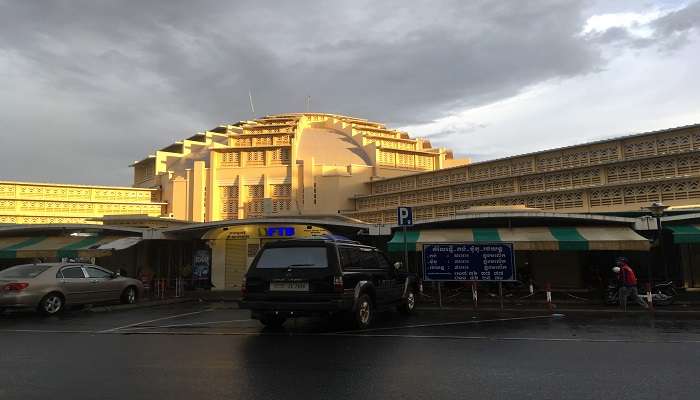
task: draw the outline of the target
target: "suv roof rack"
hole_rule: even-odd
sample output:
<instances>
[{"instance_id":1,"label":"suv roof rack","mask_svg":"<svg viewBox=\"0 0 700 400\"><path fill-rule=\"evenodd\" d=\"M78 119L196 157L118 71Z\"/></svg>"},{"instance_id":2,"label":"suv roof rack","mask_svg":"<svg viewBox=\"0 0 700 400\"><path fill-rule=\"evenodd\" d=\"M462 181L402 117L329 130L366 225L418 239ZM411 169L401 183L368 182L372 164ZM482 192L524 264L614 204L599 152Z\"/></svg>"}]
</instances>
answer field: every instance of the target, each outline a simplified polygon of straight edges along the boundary
<instances>
[{"instance_id":1,"label":"suv roof rack","mask_svg":"<svg viewBox=\"0 0 700 400\"><path fill-rule=\"evenodd\" d=\"M320 235L316 236L313 236L301 239L304 240L319 240L330 241L338 243L357 244L361 244L360 242L346 238L341 236L333 235Z\"/></svg>"}]
</instances>

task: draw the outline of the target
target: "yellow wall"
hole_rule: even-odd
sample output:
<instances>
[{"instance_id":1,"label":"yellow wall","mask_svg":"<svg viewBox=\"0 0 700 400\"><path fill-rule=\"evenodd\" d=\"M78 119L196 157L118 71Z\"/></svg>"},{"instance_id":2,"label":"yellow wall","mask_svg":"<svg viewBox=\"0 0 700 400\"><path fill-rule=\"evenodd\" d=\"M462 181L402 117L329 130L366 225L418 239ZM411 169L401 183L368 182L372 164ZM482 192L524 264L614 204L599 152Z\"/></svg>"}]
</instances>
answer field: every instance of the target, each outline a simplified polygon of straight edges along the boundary
<instances>
[{"instance_id":1,"label":"yellow wall","mask_svg":"<svg viewBox=\"0 0 700 400\"><path fill-rule=\"evenodd\" d=\"M0 182L0 223L81 223L93 218L116 214L163 215L194 222L255 218L267 215L344 214L370 222L393 223L397 205L413 206L416 221L452 216L461 210L476 207L506 207L521 206L559 212L613 212L636 211L656 200L672 206L691 206L700 204L700 127L695 125L472 164L467 160L455 160L448 149L433 148L427 140L413 139L405 132L389 129L382 124L346 116L317 113L275 115L219 127L175 143L134 164L134 188L6 182Z\"/></svg>"},{"instance_id":2,"label":"yellow wall","mask_svg":"<svg viewBox=\"0 0 700 400\"><path fill-rule=\"evenodd\" d=\"M700 126L690 126L575 146L425 173L373 181L369 185L371 194L359 197L354 211L346 214L355 218L374 223L395 223L395 210L398 205L414 207L414 219L418 221L453 216L459 211L475 207L504 207L523 206L548 211L579 213L637 212L654 202L662 202L670 206L683 206L700 205Z\"/></svg>"},{"instance_id":3,"label":"yellow wall","mask_svg":"<svg viewBox=\"0 0 700 400\"><path fill-rule=\"evenodd\" d=\"M151 200L159 195L155 190L118 187L37 183L0 181L0 223L33 224L62 223L98 223L89 219L102 217L106 215L144 215L157 217L162 215L164 204Z\"/></svg>"},{"instance_id":4,"label":"yellow wall","mask_svg":"<svg viewBox=\"0 0 700 400\"><path fill-rule=\"evenodd\" d=\"M234 125L227 125L198 136L197 142L187 139L157 151L154 155L134 164L134 185L159 187L167 206L167 214L177 219L199 222L262 217L266 215L293 215L331 213L354 209L353 196L369 193L369 181L373 179L399 176L425 170L439 168L445 160L451 160L451 152L444 149L432 149L428 141L410 139L406 133L388 129L381 124L350 117L314 113L274 115ZM396 153L393 164L378 162L380 154Z\"/></svg>"}]
</instances>

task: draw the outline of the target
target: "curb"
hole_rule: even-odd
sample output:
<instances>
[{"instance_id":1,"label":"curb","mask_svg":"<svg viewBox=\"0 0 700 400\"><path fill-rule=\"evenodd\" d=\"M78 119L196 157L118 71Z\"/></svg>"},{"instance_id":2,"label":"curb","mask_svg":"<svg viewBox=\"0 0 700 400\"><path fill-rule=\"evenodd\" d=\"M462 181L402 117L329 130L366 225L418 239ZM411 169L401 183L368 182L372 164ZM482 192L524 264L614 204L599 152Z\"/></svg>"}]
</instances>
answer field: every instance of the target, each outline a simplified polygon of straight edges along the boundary
<instances>
[{"instance_id":1,"label":"curb","mask_svg":"<svg viewBox=\"0 0 700 400\"><path fill-rule=\"evenodd\" d=\"M197 299L189 298L174 298L176 299L171 299L147 301L141 302L134 304L129 304L111 305L91 307L85 311L98 313L116 311L122 311L136 309L155 307L159 306L183 303L195 301Z\"/></svg>"},{"instance_id":2,"label":"curb","mask_svg":"<svg viewBox=\"0 0 700 400\"><path fill-rule=\"evenodd\" d=\"M187 297L193 301L207 302L214 303L212 302L217 302L236 303L236 304L240 303L241 299L240 298L224 297L200 296L202 297L193 296L191 297Z\"/></svg>"}]
</instances>

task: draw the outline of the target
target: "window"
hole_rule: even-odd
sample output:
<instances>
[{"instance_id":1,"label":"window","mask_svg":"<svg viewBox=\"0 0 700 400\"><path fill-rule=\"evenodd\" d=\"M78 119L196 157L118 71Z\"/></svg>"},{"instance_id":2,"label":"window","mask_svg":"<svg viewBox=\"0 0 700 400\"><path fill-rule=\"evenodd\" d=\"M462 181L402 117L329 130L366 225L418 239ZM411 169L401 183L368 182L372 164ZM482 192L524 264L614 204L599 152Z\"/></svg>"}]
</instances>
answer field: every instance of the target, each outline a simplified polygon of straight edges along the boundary
<instances>
[{"instance_id":1,"label":"window","mask_svg":"<svg viewBox=\"0 0 700 400\"><path fill-rule=\"evenodd\" d=\"M374 255L375 253L373 250L365 248L351 248L340 248L341 258L341 262L344 270L349 269L349 270L356 269L377 269L377 261Z\"/></svg>"},{"instance_id":2,"label":"window","mask_svg":"<svg viewBox=\"0 0 700 400\"><path fill-rule=\"evenodd\" d=\"M68 267L61 270L61 275L62 273L63 278L83 278L85 277L83 273L82 269L83 268L75 266L77 267Z\"/></svg>"},{"instance_id":3,"label":"window","mask_svg":"<svg viewBox=\"0 0 700 400\"><path fill-rule=\"evenodd\" d=\"M86 267L87 274L89 278L107 278L112 276L112 273L95 267Z\"/></svg>"},{"instance_id":4,"label":"window","mask_svg":"<svg viewBox=\"0 0 700 400\"><path fill-rule=\"evenodd\" d=\"M50 267L46 265L33 265L20 265L6 269L0 272L0 279L12 279L16 278L20 279L35 278Z\"/></svg>"},{"instance_id":5,"label":"window","mask_svg":"<svg viewBox=\"0 0 700 400\"><path fill-rule=\"evenodd\" d=\"M338 249L340 254L341 269L344 271L352 269L352 262L351 249L342 247Z\"/></svg>"},{"instance_id":6,"label":"window","mask_svg":"<svg viewBox=\"0 0 700 400\"><path fill-rule=\"evenodd\" d=\"M382 253L378 252L373 252L374 255L376 259L375 263L376 263L377 268L383 269L384 270L388 270L390 269L390 265L386 258Z\"/></svg>"},{"instance_id":7,"label":"window","mask_svg":"<svg viewBox=\"0 0 700 400\"><path fill-rule=\"evenodd\" d=\"M260 245L258 244L248 244L247 249L247 255L250 259L251 258L255 257L260 248Z\"/></svg>"},{"instance_id":8,"label":"window","mask_svg":"<svg viewBox=\"0 0 700 400\"><path fill-rule=\"evenodd\" d=\"M325 247L282 247L280 248L271 248L263 250L261 255L257 262L256 267L260 269L267 268L325 268L328 266L327 261L327 251Z\"/></svg>"},{"instance_id":9,"label":"window","mask_svg":"<svg viewBox=\"0 0 700 400\"><path fill-rule=\"evenodd\" d=\"M355 254L357 258L357 262L358 268L365 269L377 269L376 260L374 256L375 252L369 249L360 248L355 250Z\"/></svg>"}]
</instances>

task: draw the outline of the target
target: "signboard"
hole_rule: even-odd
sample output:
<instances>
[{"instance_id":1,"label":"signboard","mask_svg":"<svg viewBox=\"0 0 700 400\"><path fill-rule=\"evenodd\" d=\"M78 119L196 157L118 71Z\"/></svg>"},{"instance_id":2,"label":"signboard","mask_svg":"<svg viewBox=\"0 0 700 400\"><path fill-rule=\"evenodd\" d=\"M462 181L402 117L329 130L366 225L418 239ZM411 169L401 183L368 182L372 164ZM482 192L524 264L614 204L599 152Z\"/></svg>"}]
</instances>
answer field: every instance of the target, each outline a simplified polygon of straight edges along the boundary
<instances>
[{"instance_id":1,"label":"signboard","mask_svg":"<svg viewBox=\"0 0 700 400\"><path fill-rule=\"evenodd\" d=\"M96 258L94 257L87 258L85 257L62 257L60 262L67 263L84 263L95 264L96 262Z\"/></svg>"},{"instance_id":2,"label":"signboard","mask_svg":"<svg viewBox=\"0 0 700 400\"><path fill-rule=\"evenodd\" d=\"M247 233L244 231L232 231L234 232L230 232L227 236L228 239L246 239L249 237Z\"/></svg>"},{"instance_id":3,"label":"signboard","mask_svg":"<svg viewBox=\"0 0 700 400\"><path fill-rule=\"evenodd\" d=\"M397 210L397 217L398 225L401 226L409 226L413 225L412 211L412 207L398 207Z\"/></svg>"},{"instance_id":4,"label":"signboard","mask_svg":"<svg viewBox=\"0 0 700 400\"><path fill-rule=\"evenodd\" d=\"M211 251L206 249L195 250L193 255L192 276L196 287L206 287L210 281L211 261Z\"/></svg>"},{"instance_id":5,"label":"signboard","mask_svg":"<svg viewBox=\"0 0 700 400\"><path fill-rule=\"evenodd\" d=\"M287 227L283 226L281 227L267 227L265 230L265 236L270 237L295 237L295 227Z\"/></svg>"},{"instance_id":6,"label":"signboard","mask_svg":"<svg viewBox=\"0 0 700 400\"><path fill-rule=\"evenodd\" d=\"M388 236L392 234L390 226L383 224L375 224L377 225L373 225L368 228L369 234L371 236L379 236L381 235Z\"/></svg>"},{"instance_id":7,"label":"signboard","mask_svg":"<svg viewBox=\"0 0 700 400\"><path fill-rule=\"evenodd\" d=\"M516 276L513 247L512 243L460 243L438 244L423 244L424 281L516 281Z\"/></svg>"}]
</instances>

